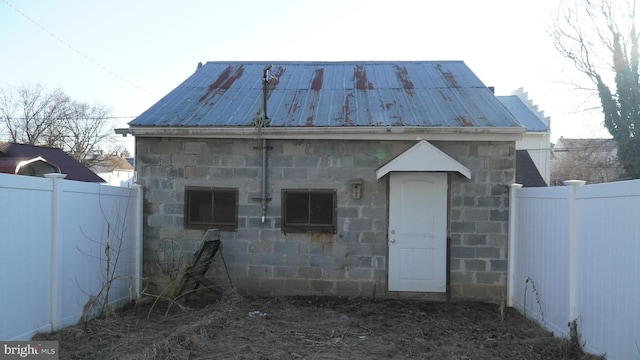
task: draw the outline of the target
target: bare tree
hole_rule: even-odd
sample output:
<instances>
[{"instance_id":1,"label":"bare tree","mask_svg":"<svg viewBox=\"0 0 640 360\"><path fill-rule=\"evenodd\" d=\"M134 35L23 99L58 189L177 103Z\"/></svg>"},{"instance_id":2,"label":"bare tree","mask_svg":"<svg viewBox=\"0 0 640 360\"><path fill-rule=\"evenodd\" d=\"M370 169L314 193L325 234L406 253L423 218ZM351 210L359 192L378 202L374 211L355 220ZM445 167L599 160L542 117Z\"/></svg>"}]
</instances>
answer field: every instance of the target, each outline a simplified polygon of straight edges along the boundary
<instances>
[{"instance_id":1,"label":"bare tree","mask_svg":"<svg viewBox=\"0 0 640 360\"><path fill-rule=\"evenodd\" d=\"M551 33L557 50L574 64L577 69L591 82L592 86L577 86L598 94L604 116L603 123L617 143L618 149L618 158L629 178L640 178L640 133L636 132L640 129L640 87L638 67L639 60L638 43L639 36L636 30L635 19L636 0L565 0L561 9L552 26Z\"/></svg>"},{"instance_id":2,"label":"bare tree","mask_svg":"<svg viewBox=\"0 0 640 360\"><path fill-rule=\"evenodd\" d=\"M63 148L67 150L75 159L88 159L98 147L98 144L108 139L112 133L112 129L105 119L109 116L110 111L105 105L91 105L84 103L73 102L66 115L66 117L60 126L63 130L65 134L63 141Z\"/></svg>"},{"instance_id":3,"label":"bare tree","mask_svg":"<svg viewBox=\"0 0 640 360\"><path fill-rule=\"evenodd\" d=\"M622 172L616 154L616 145L614 140L608 139L561 139L558 145L554 148L551 172L551 184L555 186L562 186L565 180L584 180L590 183L601 183L614 181L620 179Z\"/></svg>"},{"instance_id":4,"label":"bare tree","mask_svg":"<svg viewBox=\"0 0 640 360\"><path fill-rule=\"evenodd\" d=\"M50 90L39 84L34 86L24 85L20 87L12 87L5 89L0 89L0 119L8 133L10 141L19 143L60 148L82 163L89 162L94 151L98 149L100 143L107 141L112 134L112 126L109 117L111 111L107 106L99 104L93 105L73 100L60 89Z\"/></svg>"}]
</instances>

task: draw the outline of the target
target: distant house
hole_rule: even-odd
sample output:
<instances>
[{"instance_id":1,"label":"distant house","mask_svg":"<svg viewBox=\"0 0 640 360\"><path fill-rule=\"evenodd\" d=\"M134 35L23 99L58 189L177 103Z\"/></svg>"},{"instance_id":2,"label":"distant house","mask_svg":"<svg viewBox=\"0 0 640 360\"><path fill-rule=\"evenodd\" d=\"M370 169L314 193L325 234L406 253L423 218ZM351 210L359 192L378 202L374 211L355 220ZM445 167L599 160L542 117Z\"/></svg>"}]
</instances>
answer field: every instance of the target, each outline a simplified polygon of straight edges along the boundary
<instances>
[{"instance_id":1,"label":"distant house","mask_svg":"<svg viewBox=\"0 0 640 360\"><path fill-rule=\"evenodd\" d=\"M497 97L502 103L526 129L521 140L516 141L516 149L517 153L516 166L516 182L521 184L525 187L541 187L548 186L551 181L551 153L550 130L550 118L544 116L544 113L538 109L528 97L528 94L521 88L513 92L511 96L499 96Z\"/></svg>"},{"instance_id":2,"label":"distant house","mask_svg":"<svg viewBox=\"0 0 640 360\"><path fill-rule=\"evenodd\" d=\"M131 187L133 185L134 173L134 167L123 154L111 155L97 154L92 162L91 169L95 172L110 185L115 186Z\"/></svg>"},{"instance_id":3,"label":"distant house","mask_svg":"<svg viewBox=\"0 0 640 360\"><path fill-rule=\"evenodd\" d=\"M5 142L0 142L0 172L23 175L40 176L48 172L54 172L66 174L65 179L89 182L106 182L92 171L69 155L62 150L57 148L30 145Z\"/></svg>"},{"instance_id":4,"label":"distant house","mask_svg":"<svg viewBox=\"0 0 640 360\"><path fill-rule=\"evenodd\" d=\"M617 158L617 145L615 140L598 138L568 139L561 136L553 147L552 185L561 186L565 180L584 180L591 184L608 182L620 180L624 173L622 167Z\"/></svg>"},{"instance_id":5,"label":"distant house","mask_svg":"<svg viewBox=\"0 0 640 360\"><path fill-rule=\"evenodd\" d=\"M226 268L236 288L247 294L321 294L375 296L427 296L500 301L505 295L507 254L508 188L515 181L516 141L521 139L526 129L462 61L417 61L411 62L209 62L198 67L195 73L118 133L136 136L135 165L139 183L144 186L144 270L150 284L162 284L171 274L163 264L189 262L207 228L220 228L226 266L218 261L208 276L221 285L227 283Z\"/></svg>"}]
</instances>

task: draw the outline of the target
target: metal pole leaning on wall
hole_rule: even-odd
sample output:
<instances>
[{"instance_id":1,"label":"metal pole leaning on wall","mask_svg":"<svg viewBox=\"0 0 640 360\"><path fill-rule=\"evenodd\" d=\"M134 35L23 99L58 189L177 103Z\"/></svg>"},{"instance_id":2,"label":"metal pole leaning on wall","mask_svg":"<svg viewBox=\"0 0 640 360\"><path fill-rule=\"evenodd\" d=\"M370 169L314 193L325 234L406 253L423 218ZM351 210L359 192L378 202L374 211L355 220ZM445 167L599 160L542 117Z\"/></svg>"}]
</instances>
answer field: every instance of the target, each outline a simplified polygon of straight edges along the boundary
<instances>
[{"instance_id":1,"label":"metal pole leaning on wall","mask_svg":"<svg viewBox=\"0 0 640 360\"><path fill-rule=\"evenodd\" d=\"M507 291L507 307L513 307L515 302L515 286L516 278L515 280L516 258L516 248L517 244L516 233L517 229L516 224L518 220L516 215L517 213L517 190L522 188L522 184L515 183L510 185L509 206L509 220L508 255L508 268Z\"/></svg>"},{"instance_id":2,"label":"metal pole leaning on wall","mask_svg":"<svg viewBox=\"0 0 640 360\"><path fill-rule=\"evenodd\" d=\"M569 235L570 239L569 272L569 322L571 322L577 319L577 310L576 306L577 292L577 230L577 222L576 191L577 187L584 185L587 181L577 180L568 180L564 182L565 186L569 187L569 200L570 222L570 231Z\"/></svg>"},{"instance_id":3,"label":"metal pole leaning on wall","mask_svg":"<svg viewBox=\"0 0 640 360\"><path fill-rule=\"evenodd\" d=\"M61 321L62 311L59 299L61 295L59 291L61 274L59 265L61 256L60 252L62 236L61 231L62 229L60 216L61 204L60 205L62 191L61 182L66 176L66 174L53 173L43 174L47 178L52 180L51 232L51 260L50 283L51 288L50 295L50 313L51 331L57 331L61 326Z\"/></svg>"}]
</instances>

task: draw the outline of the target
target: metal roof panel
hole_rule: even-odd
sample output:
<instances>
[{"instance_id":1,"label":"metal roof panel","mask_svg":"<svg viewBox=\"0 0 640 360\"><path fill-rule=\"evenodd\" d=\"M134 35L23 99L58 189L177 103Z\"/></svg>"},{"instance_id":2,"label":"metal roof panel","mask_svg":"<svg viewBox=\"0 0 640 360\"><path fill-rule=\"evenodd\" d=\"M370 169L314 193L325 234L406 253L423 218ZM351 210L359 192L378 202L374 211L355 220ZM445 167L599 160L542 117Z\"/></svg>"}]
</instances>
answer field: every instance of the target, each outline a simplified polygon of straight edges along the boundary
<instances>
[{"instance_id":1,"label":"metal roof panel","mask_svg":"<svg viewBox=\"0 0 640 360\"><path fill-rule=\"evenodd\" d=\"M549 131L550 129L549 125L544 122L531 108L516 95L512 95L508 96L497 96L498 99L529 132L542 132Z\"/></svg>"},{"instance_id":2,"label":"metal roof panel","mask_svg":"<svg viewBox=\"0 0 640 360\"><path fill-rule=\"evenodd\" d=\"M131 126L253 126L255 118L262 114L263 99L262 80L264 66L273 64L267 103L268 125L286 127L401 126L436 127L523 127L462 61L442 61L382 62L209 62L199 67L195 73L145 112L129 123Z\"/></svg>"}]
</instances>

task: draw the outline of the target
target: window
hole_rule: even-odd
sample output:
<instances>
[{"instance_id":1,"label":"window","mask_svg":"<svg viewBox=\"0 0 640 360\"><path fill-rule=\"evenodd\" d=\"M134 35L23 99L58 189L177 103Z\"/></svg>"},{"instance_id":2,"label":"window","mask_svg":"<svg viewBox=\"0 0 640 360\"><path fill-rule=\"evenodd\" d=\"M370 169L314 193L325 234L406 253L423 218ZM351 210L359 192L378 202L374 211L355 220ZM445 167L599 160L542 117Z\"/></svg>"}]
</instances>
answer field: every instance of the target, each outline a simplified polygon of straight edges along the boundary
<instances>
[{"instance_id":1,"label":"window","mask_svg":"<svg viewBox=\"0 0 640 360\"><path fill-rule=\"evenodd\" d=\"M238 223L237 217L238 209L238 189L233 189L198 187L187 187L185 190L185 227L188 228L200 229L217 228L221 230L236 231Z\"/></svg>"},{"instance_id":2,"label":"window","mask_svg":"<svg viewBox=\"0 0 640 360\"><path fill-rule=\"evenodd\" d=\"M285 232L322 232L335 233L337 220L337 199L335 190L327 189L282 189L282 227Z\"/></svg>"}]
</instances>

